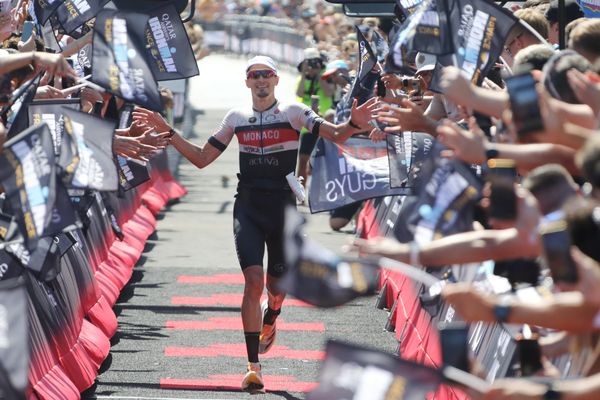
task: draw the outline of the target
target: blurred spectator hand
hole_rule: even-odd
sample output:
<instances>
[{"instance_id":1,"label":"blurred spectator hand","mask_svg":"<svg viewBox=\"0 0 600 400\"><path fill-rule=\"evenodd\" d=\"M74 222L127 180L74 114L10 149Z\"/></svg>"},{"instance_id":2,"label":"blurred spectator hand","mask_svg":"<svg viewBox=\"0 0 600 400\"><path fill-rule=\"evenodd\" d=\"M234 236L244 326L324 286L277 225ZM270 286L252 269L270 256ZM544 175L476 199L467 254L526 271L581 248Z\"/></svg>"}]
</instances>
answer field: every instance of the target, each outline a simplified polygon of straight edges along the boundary
<instances>
[{"instance_id":1,"label":"blurred spectator hand","mask_svg":"<svg viewBox=\"0 0 600 400\"><path fill-rule=\"evenodd\" d=\"M456 104L470 107L472 101L474 96L474 92L471 85L471 82L465 78L460 69L452 66L443 68L440 85L444 92L445 97L450 101Z\"/></svg>"},{"instance_id":2,"label":"blurred spectator hand","mask_svg":"<svg viewBox=\"0 0 600 400\"><path fill-rule=\"evenodd\" d=\"M143 161L148 161L151 157L155 155L158 149L156 147L144 144L137 138L115 135L113 143L113 150L114 154L126 157L137 159Z\"/></svg>"},{"instance_id":3,"label":"blurred spectator hand","mask_svg":"<svg viewBox=\"0 0 600 400\"><path fill-rule=\"evenodd\" d=\"M573 68L567 72L569 83L575 94L580 102L589 105L592 109L595 116L600 115L600 76L592 72L585 74Z\"/></svg>"},{"instance_id":4,"label":"blurred spectator hand","mask_svg":"<svg viewBox=\"0 0 600 400\"><path fill-rule=\"evenodd\" d=\"M530 381L525 379L501 379L494 382L483 396L477 396L473 397L486 400L504 400L508 399L513 400L541 400L548 389L547 385Z\"/></svg>"},{"instance_id":5,"label":"blurred spectator hand","mask_svg":"<svg viewBox=\"0 0 600 400\"><path fill-rule=\"evenodd\" d=\"M417 105L409 100L405 99L401 101L402 108L386 104L382 104L381 107L375 110L378 121L392 126L386 128L386 132L416 131L429 132L428 124L429 122L422 109Z\"/></svg>"},{"instance_id":6,"label":"blurred spectator hand","mask_svg":"<svg viewBox=\"0 0 600 400\"><path fill-rule=\"evenodd\" d=\"M157 112L151 111L140 107L136 107L133 113L133 117L135 122L140 126L152 128L157 132L168 132L171 128L165 119Z\"/></svg>"},{"instance_id":7,"label":"blurred spectator hand","mask_svg":"<svg viewBox=\"0 0 600 400\"><path fill-rule=\"evenodd\" d=\"M52 76L70 77L74 79L79 79L76 73L67 62L65 58L60 54L56 54L41 52L32 52L32 61L33 65L37 70L44 71L49 75Z\"/></svg>"},{"instance_id":8,"label":"blurred spectator hand","mask_svg":"<svg viewBox=\"0 0 600 400\"><path fill-rule=\"evenodd\" d=\"M491 322L495 320L494 313L494 308L495 304L494 297L478 291L473 285L466 283L457 283L453 284L447 284L442 290L442 296L446 302L452 305L458 314L467 322L486 321Z\"/></svg>"},{"instance_id":9,"label":"blurred spectator hand","mask_svg":"<svg viewBox=\"0 0 600 400\"><path fill-rule=\"evenodd\" d=\"M450 149L442 151L442 156L461 160L468 163L477 164L482 164L485 160L486 143L487 141L483 132L476 124L474 118L469 119L470 130L464 130L455 123L449 120L444 120L442 124L437 129L439 141Z\"/></svg>"},{"instance_id":10,"label":"blurred spectator hand","mask_svg":"<svg viewBox=\"0 0 600 400\"><path fill-rule=\"evenodd\" d=\"M65 96L61 90L55 88L55 87L49 85L45 85L37 88L35 99L46 99L61 98L65 98Z\"/></svg>"},{"instance_id":11,"label":"blurred spectator hand","mask_svg":"<svg viewBox=\"0 0 600 400\"><path fill-rule=\"evenodd\" d=\"M571 248L571 254L576 265L579 278L576 288L578 290L582 293L586 302L592 304L597 307L600 307L600 264L582 252L577 247L573 246Z\"/></svg>"},{"instance_id":12,"label":"blurred spectator hand","mask_svg":"<svg viewBox=\"0 0 600 400\"><path fill-rule=\"evenodd\" d=\"M375 128L370 132L369 137L373 142L379 142L385 140L387 134L379 129Z\"/></svg>"}]
</instances>

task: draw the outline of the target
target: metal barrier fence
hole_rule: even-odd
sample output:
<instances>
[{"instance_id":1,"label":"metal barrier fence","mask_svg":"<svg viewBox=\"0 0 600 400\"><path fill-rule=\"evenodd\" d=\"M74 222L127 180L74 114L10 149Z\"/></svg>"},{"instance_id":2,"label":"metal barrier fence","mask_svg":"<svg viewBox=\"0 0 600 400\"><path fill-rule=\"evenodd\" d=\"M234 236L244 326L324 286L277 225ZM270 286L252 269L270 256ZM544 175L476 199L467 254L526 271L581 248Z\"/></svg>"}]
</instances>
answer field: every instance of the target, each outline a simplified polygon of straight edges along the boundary
<instances>
[{"instance_id":1,"label":"metal barrier fence","mask_svg":"<svg viewBox=\"0 0 600 400\"><path fill-rule=\"evenodd\" d=\"M305 37L292 27L283 25L281 19L248 15L231 15L220 21L210 22L200 22L205 32L204 39L206 44L213 50L222 50L233 53L243 55L258 54L267 55L279 62L293 66L297 65L303 58L303 52L307 45Z\"/></svg>"}]
</instances>

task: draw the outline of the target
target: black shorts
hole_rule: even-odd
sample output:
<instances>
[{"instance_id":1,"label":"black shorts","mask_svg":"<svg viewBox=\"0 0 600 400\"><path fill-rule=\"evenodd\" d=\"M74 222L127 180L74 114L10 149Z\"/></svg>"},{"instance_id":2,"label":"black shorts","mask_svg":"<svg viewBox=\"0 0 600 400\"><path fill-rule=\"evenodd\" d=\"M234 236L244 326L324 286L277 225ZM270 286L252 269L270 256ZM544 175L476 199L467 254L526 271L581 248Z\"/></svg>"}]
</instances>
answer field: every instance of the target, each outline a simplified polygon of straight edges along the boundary
<instances>
[{"instance_id":1,"label":"black shorts","mask_svg":"<svg viewBox=\"0 0 600 400\"><path fill-rule=\"evenodd\" d=\"M319 136L310 132L306 132L308 133L301 134L300 137L299 154L306 155L310 155L312 152L319 137Z\"/></svg>"},{"instance_id":2,"label":"black shorts","mask_svg":"<svg viewBox=\"0 0 600 400\"><path fill-rule=\"evenodd\" d=\"M263 265L265 243L268 255L267 273L276 278L282 277L286 270L283 246L284 211L287 204L296 207L295 197L291 191L285 190L276 190L270 191L262 189L238 189L233 212L233 225L236 250L239 262L242 270L253 265Z\"/></svg>"}]
</instances>

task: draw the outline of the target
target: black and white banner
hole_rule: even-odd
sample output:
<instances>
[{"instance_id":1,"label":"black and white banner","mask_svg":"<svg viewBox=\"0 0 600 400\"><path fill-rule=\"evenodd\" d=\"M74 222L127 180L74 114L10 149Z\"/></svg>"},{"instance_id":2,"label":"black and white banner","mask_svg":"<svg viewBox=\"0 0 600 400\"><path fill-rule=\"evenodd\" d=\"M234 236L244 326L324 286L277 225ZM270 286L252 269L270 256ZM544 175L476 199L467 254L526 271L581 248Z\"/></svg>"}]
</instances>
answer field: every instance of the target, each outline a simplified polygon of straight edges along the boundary
<instances>
[{"instance_id":1,"label":"black and white banner","mask_svg":"<svg viewBox=\"0 0 600 400\"><path fill-rule=\"evenodd\" d=\"M391 188L390 183L390 172L386 141L374 142L367 138L352 137L344 143L339 145L327 140L320 138L317 143L311 159L312 175L309 192L309 205L312 213L330 210L359 201L377 197L392 195L405 195L413 193L409 188Z\"/></svg>"},{"instance_id":2,"label":"black and white banner","mask_svg":"<svg viewBox=\"0 0 600 400\"><path fill-rule=\"evenodd\" d=\"M497 5L493 1L481 0L449 0L449 19L454 33L452 36L454 43L455 52L453 56L446 56L438 58L438 62L443 66L455 65L460 68L465 76L475 84L481 84L490 69L498 59L502 52L508 34L518 21L510 11ZM442 72L437 68L435 74Z\"/></svg>"},{"instance_id":3,"label":"black and white banner","mask_svg":"<svg viewBox=\"0 0 600 400\"><path fill-rule=\"evenodd\" d=\"M401 211L399 218L405 218L412 231L414 241L422 245L428 243L433 239L472 229L473 213L473 207L480 198L482 183L470 166L458 161L435 156L429 158L422 171L424 184L420 190L418 200L409 207L404 207ZM440 144L436 144L432 150L433 154L438 154Z\"/></svg>"},{"instance_id":4,"label":"black and white banner","mask_svg":"<svg viewBox=\"0 0 600 400\"><path fill-rule=\"evenodd\" d=\"M105 191L115 191L118 187L118 176L116 167L114 163L112 149L115 123L89 114L64 108L64 134L70 136L77 146L77 153L78 161L73 171L70 183L74 187Z\"/></svg>"},{"instance_id":5,"label":"black and white banner","mask_svg":"<svg viewBox=\"0 0 600 400\"><path fill-rule=\"evenodd\" d=\"M385 400L421 400L428 398L427 394L435 391L442 381L441 373L429 367L399 358L391 354L337 341L329 340L326 346L326 356L320 370L319 387L307 396L307 400L354 399Z\"/></svg>"},{"instance_id":6,"label":"black and white banner","mask_svg":"<svg viewBox=\"0 0 600 400\"><path fill-rule=\"evenodd\" d=\"M425 133L405 131L397 135L388 134L386 137L389 161L390 175L390 186L393 188L413 188L418 185L418 181L423 163L429 155L434 143L434 138L430 135Z\"/></svg>"},{"instance_id":7,"label":"black and white banner","mask_svg":"<svg viewBox=\"0 0 600 400\"><path fill-rule=\"evenodd\" d=\"M312 305L325 308L340 306L360 296L369 296L375 294L378 287L378 265L357 259L342 258L308 238L304 237L303 231L304 219L294 208L290 207L285 210L284 245L286 264L288 270L279 283L280 288L285 292Z\"/></svg>"},{"instance_id":8,"label":"black and white banner","mask_svg":"<svg viewBox=\"0 0 600 400\"><path fill-rule=\"evenodd\" d=\"M34 98L41 79L41 74L38 75L18 88L6 106L2 109L1 113L3 117L6 116L6 122L5 126L8 131L7 137L11 138L26 129L29 125L29 123L27 111L28 105Z\"/></svg>"},{"instance_id":9,"label":"black and white banner","mask_svg":"<svg viewBox=\"0 0 600 400\"><path fill-rule=\"evenodd\" d=\"M103 10L97 15L94 27L92 72L91 80L108 91L130 102L155 111L162 111L163 107L156 81L152 77L152 72L145 57L147 51L146 46L146 28L149 17L143 14L119 10Z\"/></svg>"},{"instance_id":10,"label":"black and white banner","mask_svg":"<svg viewBox=\"0 0 600 400\"><path fill-rule=\"evenodd\" d=\"M33 3L34 7L34 11L36 18L41 25L44 25L53 13L54 14L57 9L65 0L34 0Z\"/></svg>"},{"instance_id":11,"label":"black and white banner","mask_svg":"<svg viewBox=\"0 0 600 400\"><path fill-rule=\"evenodd\" d=\"M61 5L56 10L56 17L62 28L67 34L70 34L98 14L109 0L63 0Z\"/></svg>"},{"instance_id":12,"label":"black and white banner","mask_svg":"<svg viewBox=\"0 0 600 400\"><path fill-rule=\"evenodd\" d=\"M373 96L373 90L378 74L373 74L372 72L377 63L377 59L370 45L358 27L356 27L356 33L358 44L358 65L357 72L348 95L346 95L346 99L349 99L350 104L352 103L352 99L357 98L359 106Z\"/></svg>"},{"instance_id":13,"label":"black and white banner","mask_svg":"<svg viewBox=\"0 0 600 400\"><path fill-rule=\"evenodd\" d=\"M27 316L28 296L22 280L18 278L3 281L0 276L0 397L8 399L25 399L24 393L28 385L29 369L29 329ZM0 274L5 267L5 263L0 263Z\"/></svg>"},{"instance_id":14,"label":"black and white banner","mask_svg":"<svg viewBox=\"0 0 600 400\"><path fill-rule=\"evenodd\" d=\"M452 40L452 34L447 16L448 14L446 7L448 2L440 0L424 0L416 5L406 24L398 31L392 41L392 57L393 65L399 68L403 67L404 63L404 49L423 52L436 55L451 54L455 51Z\"/></svg>"},{"instance_id":15,"label":"black and white banner","mask_svg":"<svg viewBox=\"0 0 600 400\"><path fill-rule=\"evenodd\" d=\"M18 222L29 249L35 248L40 237L56 234L64 228L71 226L75 223L75 218L65 189L56 178L55 158L52 138L46 123L38 126L33 126L5 143L3 153L0 157L0 180L6 191L8 203Z\"/></svg>"},{"instance_id":16,"label":"black and white banner","mask_svg":"<svg viewBox=\"0 0 600 400\"><path fill-rule=\"evenodd\" d=\"M64 150L60 151L63 145L63 132L64 128L63 111L63 107L67 107L76 110L81 108L79 99L52 99L48 100L35 100L29 105L28 110L29 120L31 125L39 125L45 123L47 124L53 139L54 149L55 156L59 156Z\"/></svg>"},{"instance_id":17,"label":"black and white banner","mask_svg":"<svg viewBox=\"0 0 600 400\"><path fill-rule=\"evenodd\" d=\"M123 0L114 2L119 9L141 12L150 16L149 17L145 38L147 51L146 58L152 70L153 75L157 81L171 80L188 78L199 74L197 63L186 31L181 19L180 15L173 2L161 2L142 0Z\"/></svg>"}]
</instances>

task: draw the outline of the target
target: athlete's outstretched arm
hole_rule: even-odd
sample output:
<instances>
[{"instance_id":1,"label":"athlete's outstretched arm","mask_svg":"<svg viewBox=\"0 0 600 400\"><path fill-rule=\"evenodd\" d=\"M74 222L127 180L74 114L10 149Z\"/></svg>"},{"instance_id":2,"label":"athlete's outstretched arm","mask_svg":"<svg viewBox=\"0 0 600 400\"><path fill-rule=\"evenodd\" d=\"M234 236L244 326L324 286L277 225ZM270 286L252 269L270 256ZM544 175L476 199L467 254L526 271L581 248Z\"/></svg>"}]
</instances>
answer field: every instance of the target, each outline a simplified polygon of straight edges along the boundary
<instances>
[{"instance_id":1,"label":"athlete's outstretched arm","mask_svg":"<svg viewBox=\"0 0 600 400\"><path fill-rule=\"evenodd\" d=\"M170 143L187 159L193 164L199 168L203 168L211 163L221 154L225 147L221 142L212 138L202 146L197 145L184 138L173 128L169 124L158 112L154 112L143 108L136 107L133 116L134 120L140 125L144 127L149 127L155 129L158 133L171 132L172 134Z\"/></svg>"},{"instance_id":2,"label":"athlete's outstretched arm","mask_svg":"<svg viewBox=\"0 0 600 400\"><path fill-rule=\"evenodd\" d=\"M353 100L351 116L349 120L341 124L335 125L326 121L322 122L319 129L319 135L324 138L337 143L343 143L354 134L368 130L372 130L368 126L368 121L374 118L372 116L373 110L377 108L379 99L375 97L370 99L360 106L357 106L357 99Z\"/></svg>"}]
</instances>

